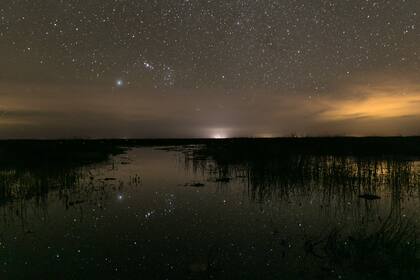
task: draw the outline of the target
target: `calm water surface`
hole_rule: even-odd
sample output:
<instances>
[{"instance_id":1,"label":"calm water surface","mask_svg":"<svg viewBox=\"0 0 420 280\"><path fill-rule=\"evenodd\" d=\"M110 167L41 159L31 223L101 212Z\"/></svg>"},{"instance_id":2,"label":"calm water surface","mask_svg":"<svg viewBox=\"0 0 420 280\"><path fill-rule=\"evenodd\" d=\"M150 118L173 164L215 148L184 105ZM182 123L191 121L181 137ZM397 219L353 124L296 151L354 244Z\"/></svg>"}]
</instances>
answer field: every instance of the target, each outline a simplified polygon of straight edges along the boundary
<instances>
[{"instance_id":1,"label":"calm water surface","mask_svg":"<svg viewBox=\"0 0 420 280\"><path fill-rule=\"evenodd\" d=\"M31 171L1 170L3 188L7 187L0 205L0 265L1 279L90 279L94 278L125 279L403 279L419 278L419 254L417 250L417 238L419 226L419 162L403 160L358 160L350 158L298 158L280 162L221 164L209 159L193 159L187 150L148 148L135 148L106 162L82 167L39 179ZM35 192L26 191L35 186Z\"/></svg>"}]
</instances>

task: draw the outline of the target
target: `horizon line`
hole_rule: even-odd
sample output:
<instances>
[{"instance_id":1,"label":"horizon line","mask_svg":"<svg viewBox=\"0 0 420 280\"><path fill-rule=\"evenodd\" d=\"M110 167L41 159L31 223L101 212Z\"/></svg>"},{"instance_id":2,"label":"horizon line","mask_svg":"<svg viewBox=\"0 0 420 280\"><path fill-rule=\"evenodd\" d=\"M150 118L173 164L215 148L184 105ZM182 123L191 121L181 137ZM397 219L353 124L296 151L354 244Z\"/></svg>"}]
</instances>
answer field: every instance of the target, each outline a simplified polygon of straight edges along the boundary
<instances>
[{"instance_id":1,"label":"horizon line","mask_svg":"<svg viewBox=\"0 0 420 280\"><path fill-rule=\"evenodd\" d=\"M85 138L81 137L77 137L53 138L0 138L0 141L106 141L111 141L115 140L122 141L148 141L171 140L210 140L214 141L233 140L269 140L292 139L330 139L337 138L335 139L344 138L353 139L374 138L420 138L420 135L398 135L376 136L372 135L360 136L347 136L290 136L268 137L225 137L221 138L207 137L175 137L137 138L129 138L99 137L97 138L93 137Z\"/></svg>"}]
</instances>

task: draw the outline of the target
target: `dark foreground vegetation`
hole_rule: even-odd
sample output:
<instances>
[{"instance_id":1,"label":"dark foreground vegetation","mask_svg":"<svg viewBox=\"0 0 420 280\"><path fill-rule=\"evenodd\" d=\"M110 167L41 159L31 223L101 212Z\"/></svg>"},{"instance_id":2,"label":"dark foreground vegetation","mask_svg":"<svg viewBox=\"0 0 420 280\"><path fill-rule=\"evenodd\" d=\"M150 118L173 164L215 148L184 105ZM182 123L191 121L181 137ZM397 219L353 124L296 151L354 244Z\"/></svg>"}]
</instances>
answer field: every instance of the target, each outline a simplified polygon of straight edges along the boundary
<instances>
[{"instance_id":1,"label":"dark foreground vegetation","mask_svg":"<svg viewBox=\"0 0 420 280\"><path fill-rule=\"evenodd\" d=\"M303 155L326 156L384 157L388 156L395 157L420 157L420 137L366 137L362 138L348 137L331 137L329 138L284 138L262 139L227 139L218 141L210 140L205 143L206 147L200 151L204 155L215 155L219 157L232 158L239 160L243 159L274 158L286 155Z\"/></svg>"},{"instance_id":2,"label":"dark foreground vegetation","mask_svg":"<svg viewBox=\"0 0 420 280\"><path fill-rule=\"evenodd\" d=\"M64 163L86 163L104 160L110 155L123 152L125 147L150 146L172 146L195 145L206 145L206 148L200 151L204 154L222 154L226 157L233 157L237 159L245 157L255 158L262 157L274 157L288 154L362 156L404 156L415 157L420 156L420 137L365 137L361 138L351 137L321 137L317 138L272 138L268 139L260 138L205 139L130 139L66 140L0 140L0 164L20 164L56 162Z\"/></svg>"},{"instance_id":3,"label":"dark foreground vegetation","mask_svg":"<svg viewBox=\"0 0 420 280\"><path fill-rule=\"evenodd\" d=\"M420 158L420 137L390 137L386 138L374 137L358 138L333 137L329 138L287 138L265 139L242 138L234 139L160 139L128 140L121 139L111 140L8 140L0 141L0 204L18 197L26 198L48 193L51 189L70 188L76 185L83 173L82 168L87 165L104 162L114 155L126 152L129 148L140 147L156 147L160 149L181 151L185 154L186 164L192 163L195 170L200 169L210 174L210 180L222 184L227 184L232 180L243 178L248 181L249 196L256 201L262 201L274 195L287 196L291 193L302 192L319 192L310 188L322 181L323 192L332 193L342 192L343 199L350 196L368 200L380 199L378 193L382 188L397 189L400 196L412 190L400 186L416 187L420 179L415 170L414 160ZM199 187L206 186L201 182L195 182L192 186Z\"/></svg>"},{"instance_id":4,"label":"dark foreground vegetation","mask_svg":"<svg viewBox=\"0 0 420 280\"><path fill-rule=\"evenodd\" d=\"M330 225L319 232L309 229L293 248L304 258L308 267L294 267L288 279L358 279L417 279L420 272L420 255L416 217L407 217L407 203L420 195L420 176L416 162L420 157L420 137L395 137L385 138L370 137L366 138L324 138L226 139L89 140L10 140L0 141L0 209L12 209L13 216L21 216L26 201L35 199L46 208L49 194L56 192L67 208L83 209L84 213L90 213L92 206L87 206L86 201L90 201L91 205L101 205L107 201L111 190L118 191L119 181L112 177L103 176L96 178L87 167L104 162L134 147L154 147L165 150L182 152L185 157L185 166L207 177L202 181L187 181L183 187L174 190L184 191L177 196L180 200L185 190L205 190L214 184L222 191L240 183L245 187L245 195L253 203L261 205L261 217L265 217L264 205L277 205L286 212L292 209L304 211L296 205L304 205L311 201L318 202L324 214L334 216ZM267 240L273 250L264 258L249 252L255 267L249 277L257 279L263 274L266 278L291 269L285 260L293 260L287 254L290 249L287 236L282 225L271 222L267 224L271 232ZM193 276L186 279L207 279L222 276L227 264L234 264L229 269L234 270L243 263L236 253L231 255L222 246L212 250L208 260L191 265L182 262L179 267L189 267ZM128 157L121 165L130 164ZM146 267L152 268L157 264L149 263ZM231 227L232 233L240 229ZM268 268L266 257L272 265ZM351 227L345 227L344 223L350 223ZM242 213L244 220L248 213ZM187 215L183 221L189 221ZM150 252L156 251L154 246Z\"/></svg>"},{"instance_id":5,"label":"dark foreground vegetation","mask_svg":"<svg viewBox=\"0 0 420 280\"><path fill-rule=\"evenodd\" d=\"M79 139L69 140L0 140L0 186L0 202L8 198L13 197L10 186L26 185L25 197L48 191L47 184L50 188L57 185L74 185L78 176L78 169L86 165L105 161L113 155L124 153L127 149L135 147L163 147L172 146L173 149L185 152L187 160L192 159L199 165L205 160L213 160L217 165L218 174L213 180L222 183L228 183L233 175L225 173L233 165L247 164L248 170L247 177L255 188L253 194L261 198L274 189L264 187L270 185L293 185L297 182L306 183L318 176L321 169L324 177L327 173L331 185L336 184L338 180L365 185L366 180L378 180L377 173L369 174L370 164L360 163L356 166L357 170L344 159L339 158L348 156L379 159L384 158L412 159L420 157L420 137L391 137L387 138L373 137L361 138L331 137L329 138L282 138L264 139L244 138L222 139L139 139L83 140ZM409 179L410 163L394 164L391 159L389 166L393 167L395 177ZM19 180L30 176L30 181L25 184ZM367 197L371 194L359 193Z\"/></svg>"}]
</instances>

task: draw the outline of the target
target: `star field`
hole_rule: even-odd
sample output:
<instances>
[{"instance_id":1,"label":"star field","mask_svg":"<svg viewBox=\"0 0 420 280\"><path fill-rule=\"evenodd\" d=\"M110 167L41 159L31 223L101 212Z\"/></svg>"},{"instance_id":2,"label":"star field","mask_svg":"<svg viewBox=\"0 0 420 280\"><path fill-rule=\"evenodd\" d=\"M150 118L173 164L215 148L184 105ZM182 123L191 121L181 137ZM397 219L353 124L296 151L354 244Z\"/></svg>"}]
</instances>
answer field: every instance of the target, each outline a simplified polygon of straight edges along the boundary
<instances>
[{"instance_id":1,"label":"star field","mask_svg":"<svg viewBox=\"0 0 420 280\"><path fill-rule=\"evenodd\" d=\"M348 78L355 73L377 69L398 70L407 68L418 70L420 54L418 50L419 1L273 1L269 0L239 1L108 1L13 1L4 1L0 8L1 30L1 51L11 59L2 62L4 67L13 62L30 64L24 79L56 81L66 80L86 82L111 83L118 77L136 87L220 88L271 88L288 93L303 89L314 93L323 92L331 83ZM2 78L18 79L16 71L6 71Z\"/></svg>"},{"instance_id":2,"label":"star field","mask_svg":"<svg viewBox=\"0 0 420 280\"><path fill-rule=\"evenodd\" d=\"M199 118L206 130L224 126L247 126L237 120L247 118L236 113L246 110L240 103L245 102L265 107L276 102L292 111L288 97L301 98L298 116L308 112L330 110L325 106L342 98L356 98L373 88L394 88L392 95L401 95L398 89L404 87L412 89L419 80L420 60L420 34L419 30L420 2L414 0L382 1L364 0L320 1L267 0L237 1L195 0L170 1L94 0L90 1L12 0L0 2L0 51L3 56L0 62L1 72L0 80L5 92L15 96L16 86L22 87L35 98L52 88L65 99L71 99L71 94L77 92L103 93L105 99L108 93L130 93L131 103L136 104L136 96L146 96L146 103L163 103L156 99L156 93L172 96L188 93L186 104L173 108L174 101L169 98L166 106L152 107L163 114L158 117L144 117L152 122L157 118L162 126L167 115L177 116L185 122L181 114L194 112L190 118ZM263 128L264 133L278 135L282 129ZM321 133L310 124L301 133ZM283 122L274 109L271 114L273 122ZM234 95L237 99L233 102L224 100L223 95ZM255 129L248 128L245 135L255 135ZM15 107L24 107L21 101L14 101ZM384 129L377 133L395 133ZM285 97L284 101L274 100L279 96ZM395 78L392 85L383 83ZM216 107L205 108L212 102ZM212 115L223 116L224 121ZM324 96L331 99L319 101ZM310 108L303 102L311 102Z\"/></svg>"}]
</instances>

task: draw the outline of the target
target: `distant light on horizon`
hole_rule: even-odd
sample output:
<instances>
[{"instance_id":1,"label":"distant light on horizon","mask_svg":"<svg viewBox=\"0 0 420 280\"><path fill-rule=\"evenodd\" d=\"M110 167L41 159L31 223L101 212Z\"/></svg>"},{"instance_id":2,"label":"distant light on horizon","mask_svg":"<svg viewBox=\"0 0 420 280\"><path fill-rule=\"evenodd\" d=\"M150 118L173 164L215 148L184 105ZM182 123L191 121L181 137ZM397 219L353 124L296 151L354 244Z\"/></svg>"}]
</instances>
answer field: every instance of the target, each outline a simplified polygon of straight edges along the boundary
<instances>
[{"instance_id":1,"label":"distant light on horizon","mask_svg":"<svg viewBox=\"0 0 420 280\"><path fill-rule=\"evenodd\" d=\"M259 133L254 136L257 138L275 138L276 136L274 134L270 133Z\"/></svg>"},{"instance_id":2,"label":"distant light on horizon","mask_svg":"<svg viewBox=\"0 0 420 280\"><path fill-rule=\"evenodd\" d=\"M215 134L211 137L214 139L223 139L228 138L226 135L222 134Z\"/></svg>"},{"instance_id":3,"label":"distant light on horizon","mask_svg":"<svg viewBox=\"0 0 420 280\"><path fill-rule=\"evenodd\" d=\"M205 129L205 131L201 132L204 134L201 134L205 137L213 139L222 139L234 137L236 136L234 131L232 131L232 129L226 127L220 126L222 127L213 127Z\"/></svg>"}]
</instances>

